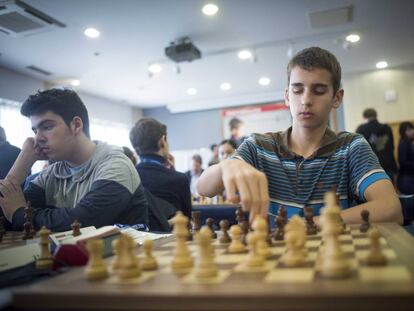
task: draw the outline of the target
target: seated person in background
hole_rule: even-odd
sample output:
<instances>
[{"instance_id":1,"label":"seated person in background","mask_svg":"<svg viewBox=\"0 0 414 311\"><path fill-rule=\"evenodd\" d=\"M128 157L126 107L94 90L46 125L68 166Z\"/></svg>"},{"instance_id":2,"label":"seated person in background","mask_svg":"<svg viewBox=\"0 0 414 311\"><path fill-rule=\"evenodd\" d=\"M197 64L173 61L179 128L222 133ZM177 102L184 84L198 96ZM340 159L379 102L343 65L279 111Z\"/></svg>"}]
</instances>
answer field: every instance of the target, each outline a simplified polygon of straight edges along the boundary
<instances>
[{"instance_id":1,"label":"seated person in background","mask_svg":"<svg viewBox=\"0 0 414 311\"><path fill-rule=\"evenodd\" d=\"M217 144L212 144L210 147L211 153L212 151L212 156L208 163L208 166L210 166L218 163L219 161L219 148Z\"/></svg>"},{"instance_id":2,"label":"seated person in background","mask_svg":"<svg viewBox=\"0 0 414 311\"><path fill-rule=\"evenodd\" d=\"M18 156L20 152L19 148L10 144L7 140L6 134L4 129L0 126L0 179L4 179Z\"/></svg>"},{"instance_id":3,"label":"seated person in background","mask_svg":"<svg viewBox=\"0 0 414 311\"><path fill-rule=\"evenodd\" d=\"M130 141L140 158L140 162L136 167L142 181L144 187L153 195L168 202L178 210L182 211L187 217L191 217L191 196L187 178L184 173L178 172L171 168L168 160L169 156L169 147L167 139L167 130L166 126L157 120L152 118L141 118L130 131ZM171 217L175 212L174 210L172 215L164 214L167 218Z\"/></svg>"},{"instance_id":4,"label":"seated person in background","mask_svg":"<svg viewBox=\"0 0 414 311\"><path fill-rule=\"evenodd\" d=\"M199 194L207 196L214 196L226 189L228 199L234 202L240 201L245 210L249 210L251 219L258 213L265 217L269 213L275 216L280 205L285 205L289 217L295 214L303 216L304 206L313 207L314 214L319 215L320 209L324 204L324 194L335 186L342 208L341 216L346 223L361 223L361 210L366 209L370 212L371 222L402 222L401 206L392 184L366 140L360 135L346 132L336 133L328 128L328 121L331 110L340 107L344 92L341 88L341 67L334 55L322 48L312 47L301 51L289 63L287 69L288 84L285 90L285 104L289 106L292 117L292 127L283 132L251 135L237 150L235 156L208 168L201 177L198 184ZM351 207L354 198L363 204ZM271 203L269 208L269 196Z\"/></svg>"},{"instance_id":5,"label":"seated person in background","mask_svg":"<svg viewBox=\"0 0 414 311\"><path fill-rule=\"evenodd\" d=\"M188 179L188 180L190 187L191 195L195 196L196 198L198 195L197 188L197 184L200 177L204 170L202 168L202 159L200 155L196 154L192 156L192 161L191 170L190 170L185 173Z\"/></svg>"},{"instance_id":6,"label":"seated person in background","mask_svg":"<svg viewBox=\"0 0 414 311\"><path fill-rule=\"evenodd\" d=\"M148 207L138 175L131 161L123 154L122 149L98 142L92 142L90 138L88 112L82 101L74 91L67 89L52 89L29 96L21 108L21 113L30 119L35 137L26 139L21 152L5 180L0 181L0 205L5 216L11 224L11 230L22 230L24 222L24 208L29 200L34 208L33 214L34 226L37 230L43 225L53 231L69 231L74 220L78 220L84 226L94 226L99 227L116 223L127 224L148 224ZM34 162L41 159L56 161L36 177L23 192L18 187L24 180Z\"/></svg>"},{"instance_id":7,"label":"seated person in background","mask_svg":"<svg viewBox=\"0 0 414 311\"><path fill-rule=\"evenodd\" d=\"M224 160L231 157L235 152L237 148L235 144L232 140L224 140L220 143L219 148L219 153L220 161Z\"/></svg>"},{"instance_id":8,"label":"seated person in background","mask_svg":"<svg viewBox=\"0 0 414 311\"><path fill-rule=\"evenodd\" d=\"M243 136L244 126L244 122L237 118L234 118L230 120L229 124L231 135L230 140L233 141L237 149L247 137Z\"/></svg>"},{"instance_id":9,"label":"seated person in background","mask_svg":"<svg viewBox=\"0 0 414 311\"><path fill-rule=\"evenodd\" d=\"M132 162L135 167L137 164L137 160L134 154L128 147L124 146L122 148L124 153Z\"/></svg>"},{"instance_id":10,"label":"seated person in background","mask_svg":"<svg viewBox=\"0 0 414 311\"><path fill-rule=\"evenodd\" d=\"M410 122L402 122L399 127L400 139L398 150L398 158L400 166L399 174L398 179L398 183L399 191L403 194L414 194L414 125Z\"/></svg>"}]
</instances>

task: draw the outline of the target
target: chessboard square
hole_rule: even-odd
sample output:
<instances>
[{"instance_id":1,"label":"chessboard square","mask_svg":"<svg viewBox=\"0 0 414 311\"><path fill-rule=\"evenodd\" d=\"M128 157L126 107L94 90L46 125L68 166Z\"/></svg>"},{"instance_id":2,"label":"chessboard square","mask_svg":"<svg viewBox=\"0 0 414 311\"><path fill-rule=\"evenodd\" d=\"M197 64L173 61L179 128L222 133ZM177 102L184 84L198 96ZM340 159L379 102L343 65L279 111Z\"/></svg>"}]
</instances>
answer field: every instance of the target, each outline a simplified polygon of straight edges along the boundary
<instances>
[{"instance_id":1,"label":"chessboard square","mask_svg":"<svg viewBox=\"0 0 414 311\"><path fill-rule=\"evenodd\" d=\"M340 248L344 251L342 252L348 253L352 253L356 250L355 249L354 245L350 244L344 244L340 246L342 247Z\"/></svg>"},{"instance_id":2,"label":"chessboard square","mask_svg":"<svg viewBox=\"0 0 414 311\"><path fill-rule=\"evenodd\" d=\"M171 247L175 248L176 244L176 242L174 241L170 242L169 242L162 245L161 248L167 248Z\"/></svg>"},{"instance_id":3,"label":"chessboard square","mask_svg":"<svg viewBox=\"0 0 414 311\"><path fill-rule=\"evenodd\" d=\"M173 256L158 256L160 257L154 255L154 256L156 259L159 265L161 265L161 266L170 264L172 262Z\"/></svg>"},{"instance_id":4,"label":"chessboard square","mask_svg":"<svg viewBox=\"0 0 414 311\"><path fill-rule=\"evenodd\" d=\"M166 250L154 250L152 253L154 257L158 258L159 257L168 256L169 253L170 255L170 251ZM140 257L144 257L144 256L143 252Z\"/></svg>"},{"instance_id":5,"label":"chessboard square","mask_svg":"<svg viewBox=\"0 0 414 311\"><path fill-rule=\"evenodd\" d=\"M247 253L243 253L245 254L224 254L215 258L215 262L218 264L229 264L233 263L235 264L239 263L244 260L244 259L247 255Z\"/></svg>"},{"instance_id":6,"label":"chessboard square","mask_svg":"<svg viewBox=\"0 0 414 311\"><path fill-rule=\"evenodd\" d=\"M219 270L217 275L213 277L205 278L197 278L194 273L191 273L186 276L182 279L183 283L198 284L218 284L224 282L230 274L230 270Z\"/></svg>"},{"instance_id":7,"label":"chessboard square","mask_svg":"<svg viewBox=\"0 0 414 311\"><path fill-rule=\"evenodd\" d=\"M318 256L318 252L308 252L307 255L306 261L315 262L317 260Z\"/></svg>"},{"instance_id":8,"label":"chessboard square","mask_svg":"<svg viewBox=\"0 0 414 311\"><path fill-rule=\"evenodd\" d=\"M352 240L352 236L351 235L343 234L341 235L339 235L339 240L342 241L350 241Z\"/></svg>"},{"instance_id":9,"label":"chessboard square","mask_svg":"<svg viewBox=\"0 0 414 311\"><path fill-rule=\"evenodd\" d=\"M307 248L318 247L321 245L322 241L323 240L307 240L305 245Z\"/></svg>"},{"instance_id":10,"label":"chessboard square","mask_svg":"<svg viewBox=\"0 0 414 311\"><path fill-rule=\"evenodd\" d=\"M266 283L308 283L312 282L315 273L314 269L310 268L279 268L273 270L268 273L264 279Z\"/></svg>"},{"instance_id":11,"label":"chessboard square","mask_svg":"<svg viewBox=\"0 0 414 311\"><path fill-rule=\"evenodd\" d=\"M266 261L262 266L254 267L247 267L245 263L246 262L242 262L235 267L234 270L234 271L238 272L247 273L252 273L268 271L274 268L276 264L276 262L274 261Z\"/></svg>"},{"instance_id":12,"label":"chessboard square","mask_svg":"<svg viewBox=\"0 0 414 311\"><path fill-rule=\"evenodd\" d=\"M275 255L279 256L283 254L285 252L286 248L284 245L283 247L279 247L273 248L275 247L271 248L271 251L274 256Z\"/></svg>"},{"instance_id":13,"label":"chessboard square","mask_svg":"<svg viewBox=\"0 0 414 311\"><path fill-rule=\"evenodd\" d=\"M383 250L382 251L382 252L386 257L389 260L395 260L397 257L396 252L395 254L394 250L388 248ZM369 249L363 249L365 250L360 250L356 251L356 258L359 260L365 260L368 255L369 251Z\"/></svg>"},{"instance_id":14,"label":"chessboard square","mask_svg":"<svg viewBox=\"0 0 414 311\"><path fill-rule=\"evenodd\" d=\"M359 272L359 278L363 281L381 281L390 282L394 281L398 282L407 281L411 281L412 277L410 271L406 267L402 266L386 266L376 267L360 267Z\"/></svg>"},{"instance_id":15,"label":"chessboard square","mask_svg":"<svg viewBox=\"0 0 414 311\"><path fill-rule=\"evenodd\" d=\"M369 238L358 238L353 240L353 244L356 246L368 246L372 243L371 242ZM382 236L379 241L381 245L387 245L386 241Z\"/></svg>"},{"instance_id":16,"label":"chessboard square","mask_svg":"<svg viewBox=\"0 0 414 311\"><path fill-rule=\"evenodd\" d=\"M127 279L122 279L115 275L111 276L107 281L108 284L117 284L123 285L140 284L156 276L157 272L155 271L149 271L147 272L142 272L140 276L138 277L131 278Z\"/></svg>"}]
</instances>

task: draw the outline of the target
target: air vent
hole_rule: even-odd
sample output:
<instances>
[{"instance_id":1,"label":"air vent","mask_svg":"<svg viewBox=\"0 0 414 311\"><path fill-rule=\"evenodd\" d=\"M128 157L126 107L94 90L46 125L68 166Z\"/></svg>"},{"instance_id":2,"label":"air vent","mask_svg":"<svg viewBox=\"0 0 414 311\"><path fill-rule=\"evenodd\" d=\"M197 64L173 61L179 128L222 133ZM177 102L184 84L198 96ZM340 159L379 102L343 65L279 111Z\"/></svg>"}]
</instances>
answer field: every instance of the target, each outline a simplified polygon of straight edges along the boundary
<instances>
[{"instance_id":1,"label":"air vent","mask_svg":"<svg viewBox=\"0 0 414 311\"><path fill-rule=\"evenodd\" d=\"M329 27L340 25L348 23L352 21L352 6L348 6L350 7L346 7L328 10L315 12L309 14L311 26L314 28L318 28Z\"/></svg>"},{"instance_id":2,"label":"air vent","mask_svg":"<svg viewBox=\"0 0 414 311\"><path fill-rule=\"evenodd\" d=\"M37 33L46 31L57 27L62 28L66 27L66 25L20 0L14 0L2 1L0 0L0 31L13 36L16 37L32 35Z\"/></svg>"},{"instance_id":3,"label":"air vent","mask_svg":"<svg viewBox=\"0 0 414 311\"><path fill-rule=\"evenodd\" d=\"M49 76L53 74L52 73L38 67L31 65L32 66L27 66L26 68L31 70L37 73L39 73L43 75Z\"/></svg>"}]
</instances>

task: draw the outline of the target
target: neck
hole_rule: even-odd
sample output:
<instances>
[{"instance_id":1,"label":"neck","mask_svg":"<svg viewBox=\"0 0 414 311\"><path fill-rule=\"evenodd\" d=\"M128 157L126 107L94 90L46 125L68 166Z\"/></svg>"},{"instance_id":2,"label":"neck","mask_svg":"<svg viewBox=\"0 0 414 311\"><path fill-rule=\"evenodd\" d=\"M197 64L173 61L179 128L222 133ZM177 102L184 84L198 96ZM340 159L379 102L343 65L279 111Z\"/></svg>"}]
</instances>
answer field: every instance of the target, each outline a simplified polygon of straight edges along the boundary
<instances>
[{"instance_id":1,"label":"neck","mask_svg":"<svg viewBox=\"0 0 414 311\"><path fill-rule=\"evenodd\" d=\"M91 141L90 139L85 136L83 137L79 137L79 139L73 149L74 151L70 157L71 158L66 160L66 161L70 166L74 167L79 166L88 161L92 156L95 151L96 147L96 144Z\"/></svg>"},{"instance_id":2,"label":"neck","mask_svg":"<svg viewBox=\"0 0 414 311\"><path fill-rule=\"evenodd\" d=\"M323 137L327 127L321 127L313 129L298 127L293 126L289 141L289 147L293 152L306 158L312 155L320 146L321 141Z\"/></svg>"}]
</instances>

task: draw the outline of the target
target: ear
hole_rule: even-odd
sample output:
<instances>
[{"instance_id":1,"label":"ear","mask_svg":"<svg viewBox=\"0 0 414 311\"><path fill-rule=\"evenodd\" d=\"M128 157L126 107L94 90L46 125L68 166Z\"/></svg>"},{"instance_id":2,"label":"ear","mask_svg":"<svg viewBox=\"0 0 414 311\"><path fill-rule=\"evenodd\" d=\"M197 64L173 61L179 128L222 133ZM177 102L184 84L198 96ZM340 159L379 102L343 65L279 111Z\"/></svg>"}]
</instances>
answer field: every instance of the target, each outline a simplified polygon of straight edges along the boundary
<instances>
[{"instance_id":1,"label":"ear","mask_svg":"<svg viewBox=\"0 0 414 311\"><path fill-rule=\"evenodd\" d=\"M334 99L333 108L337 109L341 105L343 98L344 94L344 90L343 89L339 89L341 90L338 90L334 97Z\"/></svg>"},{"instance_id":2,"label":"ear","mask_svg":"<svg viewBox=\"0 0 414 311\"><path fill-rule=\"evenodd\" d=\"M83 133L83 122L81 118L77 116L75 116L72 120L70 125L71 127L72 132L76 135Z\"/></svg>"},{"instance_id":3,"label":"ear","mask_svg":"<svg viewBox=\"0 0 414 311\"><path fill-rule=\"evenodd\" d=\"M159 139L158 143L159 149L163 149L165 146L167 142L166 141L166 135L161 135L163 136Z\"/></svg>"},{"instance_id":4,"label":"ear","mask_svg":"<svg viewBox=\"0 0 414 311\"><path fill-rule=\"evenodd\" d=\"M286 87L284 93L284 98L285 104L288 108L289 106L289 91L288 87Z\"/></svg>"}]
</instances>

